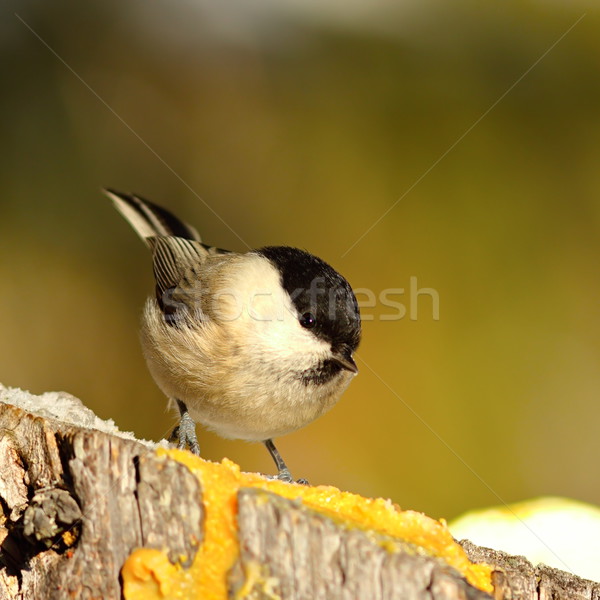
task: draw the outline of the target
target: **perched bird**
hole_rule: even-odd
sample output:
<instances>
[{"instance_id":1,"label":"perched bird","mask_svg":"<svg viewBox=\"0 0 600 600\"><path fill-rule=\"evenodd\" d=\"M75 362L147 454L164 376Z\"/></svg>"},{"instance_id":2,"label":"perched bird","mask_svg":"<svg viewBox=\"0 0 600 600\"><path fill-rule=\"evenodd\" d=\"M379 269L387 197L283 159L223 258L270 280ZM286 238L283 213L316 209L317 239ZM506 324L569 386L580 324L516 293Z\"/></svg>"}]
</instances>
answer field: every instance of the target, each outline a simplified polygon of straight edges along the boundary
<instances>
[{"instance_id":1,"label":"perched bird","mask_svg":"<svg viewBox=\"0 0 600 600\"><path fill-rule=\"evenodd\" d=\"M358 371L353 356L361 337L360 314L355 296L348 282L323 260L303 250L284 246L269 246L243 253L234 253L204 244L195 229L181 221L165 209L137 196L105 190L119 211L151 250L156 284L155 295L147 300L142 320L141 337L143 352L153 378L164 393L180 410L180 423L176 434L179 446L199 454L194 422L199 422L223 437L264 442L277 466L279 480L294 481L272 440L307 425L332 407Z\"/></svg>"}]
</instances>

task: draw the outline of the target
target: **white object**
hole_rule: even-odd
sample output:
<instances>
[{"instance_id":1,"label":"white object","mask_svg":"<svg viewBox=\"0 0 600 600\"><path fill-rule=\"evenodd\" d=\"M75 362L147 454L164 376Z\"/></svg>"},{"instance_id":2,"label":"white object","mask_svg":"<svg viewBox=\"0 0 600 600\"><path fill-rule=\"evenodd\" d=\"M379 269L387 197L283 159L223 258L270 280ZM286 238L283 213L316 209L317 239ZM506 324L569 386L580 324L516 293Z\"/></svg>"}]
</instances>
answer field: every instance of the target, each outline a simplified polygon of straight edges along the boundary
<instances>
[{"instance_id":1,"label":"white object","mask_svg":"<svg viewBox=\"0 0 600 600\"><path fill-rule=\"evenodd\" d=\"M452 535L458 539L468 539L475 544L517 555L522 555L535 565L542 563L594 581L600 581L600 507L562 497L543 497L509 505L469 512L448 524Z\"/></svg>"}]
</instances>

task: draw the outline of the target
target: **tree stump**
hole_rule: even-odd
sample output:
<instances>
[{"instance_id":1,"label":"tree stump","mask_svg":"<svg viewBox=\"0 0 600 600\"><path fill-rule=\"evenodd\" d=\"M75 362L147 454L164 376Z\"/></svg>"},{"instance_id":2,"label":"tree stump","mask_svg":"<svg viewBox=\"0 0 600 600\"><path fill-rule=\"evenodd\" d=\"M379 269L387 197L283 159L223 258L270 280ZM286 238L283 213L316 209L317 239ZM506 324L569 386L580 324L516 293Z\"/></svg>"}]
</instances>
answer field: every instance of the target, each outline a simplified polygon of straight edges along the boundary
<instances>
[{"instance_id":1,"label":"tree stump","mask_svg":"<svg viewBox=\"0 0 600 600\"><path fill-rule=\"evenodd\" d=\"M123 599L123 565L136 548L161 549L182 572L192 564L204 540L206 511L200 480L182 463L154 452L158 445L140 441L95 416L74 397L64 393L49 393L38 396L0 386L0 600L82 598ZM341 599L390 600L399 599L480 599L492 597L469 583L439 557L433 557L413 543L387 539L385 535L348 527L295 501L256 488L241 488L237 495L237 536L240 551L228 572L223 573L223 597L255 599L335 600ZM463 543L471 560L493 565L494 599L600 598L600 585L548 567L534 567L521 557L515 557ZM171 597L168 587L157 586L157 597Z\"/></svg>"}]
</instances>

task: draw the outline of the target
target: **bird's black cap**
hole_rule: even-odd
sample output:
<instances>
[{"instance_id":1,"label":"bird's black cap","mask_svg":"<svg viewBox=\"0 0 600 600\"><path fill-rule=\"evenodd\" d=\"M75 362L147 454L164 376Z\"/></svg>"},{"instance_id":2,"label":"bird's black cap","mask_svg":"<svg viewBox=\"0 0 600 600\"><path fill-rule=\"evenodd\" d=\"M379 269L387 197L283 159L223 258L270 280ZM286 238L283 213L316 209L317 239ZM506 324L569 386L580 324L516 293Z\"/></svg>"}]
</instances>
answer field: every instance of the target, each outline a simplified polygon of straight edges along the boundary
<instances>
[{"instance_id":1,"label":"bird's black cap","mask_svg":"<svg viewBox=\"0 0 600 600\"><path fill-rule=\"evenodd\" d=\"M274 263L280 273L283 288L288 292L299 315L309 315L306 324L316 336L330 343L333 350L343 356L351 357L360 342L361 332L360 314L356 298L348 281L326 262L306 251L291 247L281 246L268 246L255 251ZM314 322L309 318L314 316Z\"/></svg>"}]
</instances>

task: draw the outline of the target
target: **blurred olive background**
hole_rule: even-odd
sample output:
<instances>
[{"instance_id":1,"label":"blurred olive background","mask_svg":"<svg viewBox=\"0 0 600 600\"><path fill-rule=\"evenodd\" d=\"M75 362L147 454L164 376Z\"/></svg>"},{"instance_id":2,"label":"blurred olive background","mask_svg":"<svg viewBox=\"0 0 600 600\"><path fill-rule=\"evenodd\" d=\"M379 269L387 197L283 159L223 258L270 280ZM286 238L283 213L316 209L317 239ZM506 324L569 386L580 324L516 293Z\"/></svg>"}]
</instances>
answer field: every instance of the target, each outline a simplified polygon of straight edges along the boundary
<instances>
[{"instance_id":1,"label":"blurred olive background","mask_svg":"<svg viewBox=\"0 0 600 600\"><path fill-rule=\"evenodd\" d=\"M34 0L1 5L0 34L2 72L0 239L0 382L38 392L61 389L77 395L100 416L141 437L159 439L175 424L146 369L137 343L139 314L153 283L148 252L100 191L102 185L146 195L197 226L207 242L237 250L269 244L295 244L325 258L359 289L409 288L411 278L439 293L439 321L433 318L431 297L417 297L417 319L381 320L394 311L382 305L364 309L364 334L358 357L361 372L336 408L310 426L277 442L295 475L372 496L390 497L402 506L450 518L467 509L552 493L600 504L600 481L597 474L600 372L600 234L600 12L595 2L366 1L133 1L43 2ZM263 446L223 440L201 431L203 455L216 461L227 455L248 470L275 470ZM409 308L408 296L394 296Z\"/></svg>"}]
</instances>

